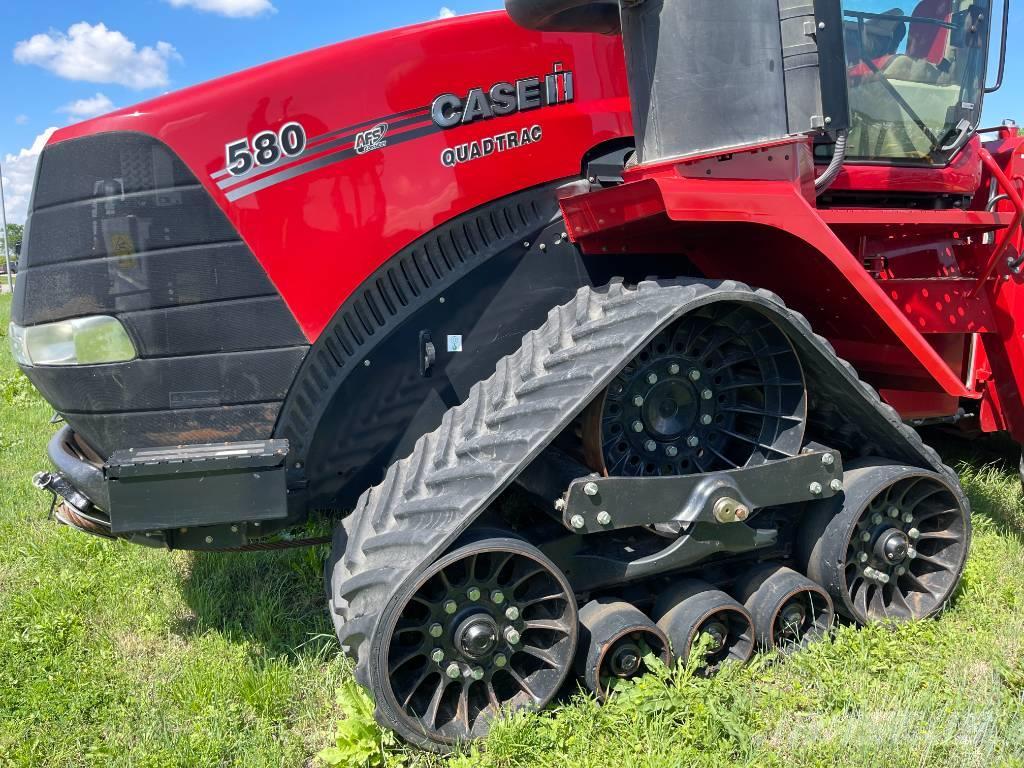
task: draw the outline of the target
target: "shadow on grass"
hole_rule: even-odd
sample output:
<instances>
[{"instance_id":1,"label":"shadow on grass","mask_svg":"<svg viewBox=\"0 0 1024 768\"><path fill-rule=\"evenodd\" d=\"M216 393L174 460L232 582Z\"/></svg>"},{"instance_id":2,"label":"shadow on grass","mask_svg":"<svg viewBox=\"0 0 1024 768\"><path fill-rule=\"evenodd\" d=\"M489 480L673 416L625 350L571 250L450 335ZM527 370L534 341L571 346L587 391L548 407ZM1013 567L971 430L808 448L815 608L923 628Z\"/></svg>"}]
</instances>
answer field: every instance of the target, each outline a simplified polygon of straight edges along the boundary
<instances>
[{"instance_id":1,"label":"shadow on grass","mask_svg":"<svg viewBox=\"0 0 1024 768\"><path fill-rule=\"evenodd\" d=\"M333 628L327 614L323 582L323 562L328 548L322 546L272 552L196 553L189 555L191 565L182 580L182 593L194 616L180 621L175 631L182 635L200 634L213 630L236 642L251 642L261 646L265 654L298 657L314 656L324 652L324 645L334 645Z\"/></svg>"}]
</instances>

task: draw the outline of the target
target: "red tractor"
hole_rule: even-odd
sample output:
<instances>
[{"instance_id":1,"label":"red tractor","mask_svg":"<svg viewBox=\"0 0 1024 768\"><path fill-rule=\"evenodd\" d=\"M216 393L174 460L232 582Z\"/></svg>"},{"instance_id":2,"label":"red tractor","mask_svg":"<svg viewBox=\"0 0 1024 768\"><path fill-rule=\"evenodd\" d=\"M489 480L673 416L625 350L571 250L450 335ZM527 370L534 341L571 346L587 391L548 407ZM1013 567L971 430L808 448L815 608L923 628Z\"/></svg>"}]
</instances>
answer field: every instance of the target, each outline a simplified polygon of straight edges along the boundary
<instances>
[{"instance_id":1,"label":"red tractor","mask_svg":"<svg viewBox=\"0 0 1024 768\"><path fill-rule=\"evenodd\" d=\"M929 618L949 603L963 571L971 536L970 508L956 476L910 425L961 422L1024 442L1024 284L1021 228L1024 139L1013 124L979 128L991 42L1008 23L989 0L927 0L892 9L893 0L507 0L507 11L431 23L316 50L57 131L41 156L15 299L11 337L23 370L65 421L48 448L54 469L35 481L61 498L58 519L85 532L173 549L247 549L323 510L339 516L326 573L331 617L382 722L413 743L438 750L484 734L499 710L547 705L574 672L600 697L652 657L686 658L701 635L702 664L747 660L758 647L807 643L827 630L835 613L852 623Z\"/></svg>"}]
</instances>

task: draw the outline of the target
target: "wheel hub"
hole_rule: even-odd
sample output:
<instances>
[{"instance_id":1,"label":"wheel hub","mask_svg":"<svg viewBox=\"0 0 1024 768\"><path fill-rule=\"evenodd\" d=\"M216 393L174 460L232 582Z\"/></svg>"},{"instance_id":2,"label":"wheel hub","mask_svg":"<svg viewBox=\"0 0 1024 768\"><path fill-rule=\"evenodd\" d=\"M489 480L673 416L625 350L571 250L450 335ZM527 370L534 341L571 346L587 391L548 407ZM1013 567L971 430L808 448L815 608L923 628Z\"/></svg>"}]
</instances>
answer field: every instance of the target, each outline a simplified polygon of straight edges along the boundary
<instances>
[{"instance_id":1,"label":"wheel hub","mask_svg":"<svg viewBox=\"0 0 1024 768\"><path fill-rule=\"evenodd\" d=\"M788 637L798 637L803 627L807 615L804 607L801 603L793 601L784 606L780 612L780 618L783 634Z\"/></svg>"},{"instance_id":2,"label":"wheel hub","mask_svg":"<svg viewBox=\"0 0 1024 768\"><path fill-rule=\"evenodd\" d=\"M637 673L640 667L641 657L641 652L639 648L632 643L622 643L612 653L609 666L612 674L617 677L624 678L628 678Z\"/></svg>"},{"instance_id":3,"label":"wheel hub","mask_svg":"<svg viewBox=\"0 0 1024 768\"><path fill-rule=\"evenodd\" d=\"M459 650L468 657L475 659L482 659L494 651L498 643L499 635L498 627L495 621L487 614L477 614L466 619L456 631L456 640Z\"/></svg>"},{"instance_id":4,"label":"wheel hub","mask_svg":"<svg viewBox=\"0 0 1024 768\"><path fill-rule=\"evenodd\" d=\"M698 394L690 382L675 378L658 382L648 393L641 412L641 419L646 431L657 440L672 441L692 433L696 425L699 408Z\"/></svg>"},{"instance_id":5,"label":"wheel hub","mask_svg":"<svg viewBox=\"0 0 1024 768\"><path fill-rule=\"evenodd\" d=\"M900 564L906 560L910 547L910 539L904 531L897 529L889 529L878 538L875 547L875 555L884 565L895 566Z\"/></svg>"},{"instance_id":6,"label":"wheel hub","mask_svg":"<svg viewBox=\"0 0 1024 768\"><path fill-rule=\"evenodd\" d=\"M712 641L707 654L712 655L721 651L725 645L728 635L728 628L722 621L715 619L711 619L701 628L700 632L709 636Z\"/></svg>"}]
</instances>

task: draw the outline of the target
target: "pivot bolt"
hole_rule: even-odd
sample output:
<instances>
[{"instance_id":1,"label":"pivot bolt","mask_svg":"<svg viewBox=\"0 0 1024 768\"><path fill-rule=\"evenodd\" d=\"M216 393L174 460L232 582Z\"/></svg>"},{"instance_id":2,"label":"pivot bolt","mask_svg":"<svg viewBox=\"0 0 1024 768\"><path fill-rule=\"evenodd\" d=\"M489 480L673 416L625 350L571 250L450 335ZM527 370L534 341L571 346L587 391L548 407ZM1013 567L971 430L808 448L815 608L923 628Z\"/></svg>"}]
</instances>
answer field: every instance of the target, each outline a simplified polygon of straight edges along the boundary
<instances>
[{"instance_id":1,"label":"pivot bolt","mask_svg":"<svg viewBox=\"0 0 1024 768\"><path fill-rule=\"evenodd\" d=\"M701 376L701 371L695 368L690 370L688 375L691 380L695 382L700 380Z\"/></svg>"},{"instance_id":2,"label":"pivot bolt","mask_svg":"<svg viewBox=\"0 0 1024 768\"><path fill-rule=\"evenodd\" d=\"M597 522L601 525L609 525L612 521L611 515L606 511L602 511L598 513L596 518Z\"/></svg>"},{"instance_id":3,"label":"pivot bolt","mask_svg":"<svg viewBox=\"0 0 1024 768\"><path fill-rule=\"evenodd\" d=\"M835 461L835 456L831 453L824 453L821 458L822 464L826 466L830 466L834 465Z\"/></svg>"},{"instance_id":4,"label":"pivot bolt","mask_svg":"<svg viewBox=\"0 0 1024 768\"><path fill-rule=\"evenodd\" d=\"M471 676L474 681L482 680L484 676L484 672L482 668L478 667L474 667L471 672Z\"/></svg>"},{"instance_id":5,"label":"pivot bolt","mask_svg":"<svg viewBox=\"0 0 1024 768\"><path fill-rule=\"evenodd\" d=\"M830 481L830 486L831 490L838 493L843 490L843 485L842 481L837 478Z\"/></svg>"},{"instance_id":6,"label":"pivot bolt","mask_svg":"<svg viewBox=\"0 0 1024 768\"><path fill-rule=\"evenodd\" d=\"M704 389L701 393L702 399L706 400L710 400L714 397L714 393L709 389Z\"/></svg>"},{"instance_id":7,"label":"pivot bolt","mask_svg":"<svg viewBox=\"0 0 1024 768\"><path fill-rule=\"evenodd\" d=\"M429 633L431 637L435 638L439 638L443 633L443 626L438 623L432 623L429 629Z\"/></svg>"},{"instance_id":8,"label":"pivot bolt","mask_svg":"<svg viewBox=\"0 0 1024 768\"><path fill-rule=\"evenodd\" d=\"M461 675L461 670L458 664L453 662L447 667L446 671L446 675L451 679L458 679Z\"/></svg>"},{"instance_id":9,"label":"pivot bolt","mask_svg":"<svg viewBox=\"0 0 1024 768\"><path fill-rule=\"evenodd\" d=\"M593 482L589 482L584 485L584 492L586 496L592 497L596 496L599 491L598 485Z\"/></svg>"},{"instance_id":10,"label":"pivot bolt","mask_svg":"<svg viewBox=\"0 0 1024 768\"><path fill-rule=\"evenodd\" d=\"M677 375L680 371L680 365L674 363L669 366L669 373L672 375Z\"/></svg>"},{"instance_id":11,"label":"pivot bolt","mask_svg":"<svg viewBox=\"0 0 1024 768\"><path fill-rule=\"evenodd\" d=\"M666 447L665 452L668 457L676 457L678 454L678 449L674 445L670 445Z\"/></svg>"},{"instance_id":12,"label":"pivot bolt","mask_svg":"<svg viewBox=\"0 0 1024 768\"><path fill-rule=\"evenodd\" d=\"M514 627L508 627L504 633L506 641L511 645L518 645L521 639L520 633Z\"/></svg>"},{"instance_id":13,"label":"pivot bolt","mask_svg":"<svg viewBox=\"0 0 1024 768\"><path fill-rule=\"evenodd\" d=\"M649 440L645 442L645 448L648 452L652 452L656 451L657 447L657 443L653 440Z\"/></svg>"},{"instance_id":14,"label":"pivot bolt","mask_svg":"<svg viewBox=\"0 0 1024 768\"><path fill-rule=\"evenodd\" d=\"M573 528L578 530L585 527L585 519L579 514L571 516L570 523Z\"/></svg>"},{"instance_id":15,"label":"pivot bolt","mask_svg":"<svg viewBox=\"0 0 1024 768\"><path fill-rule=\"evenodd\" d=\"M709 414L704 414L700 420L703 425L709 425L713 422L713 417Z\"/></svg>"},{"instance_id":16,"label":"pivot bolt","mask_svg":"<svg viewBox=\"0 0 1024 768\"><path fill-rule=\"evenodd\" d=\"M699 438L695 435L691 435L691 436L687 438L687 445L692 448L695 448L699 446L700 442Z\"/></svg>"},{"instance_id":17,"label":"pivot bolt","mask_svg":"<svg viewBox=\"0 0 1024 768\"><path fill-rule=\"evenodd\" d=\"M440 664L444 659L444 651L441 649L435 649L431 654L431 659L436 663Z\"/></svg>"},{"instance_id":18,"label":"pivot bolt","mask_svg":"<svg viewBox=\"0 0 1024 768\"><path fill-rule=\"evenodd\" d=\"M507 663L507 659L505 655L498 653L493 658L493 663L496 667L501 668L505 667Z\"/></svg>"},{"instance_id":19,"label":"pivot bolt","mask_svg":"<svg viewBox=\"0 0 1024 768\"><path fill-rule=\"evenodd\" d=\"M515 606L509 606L505 611L505 616L507 620L513 621L517 620L520 615L519 609Z\"/></svg>"},{"instance_id":20,"label":"pivot bolt","mask_svg":"<svg viewBox=\"0 0 1024 768\"><path fill-rule=\"evenodd\" d=\"M494 590L491 594L491 600L494 604L499 605L503 603L505 599L503 592L499 590Z\"/></svg>"},{"instance_id":21,"label":"pivot bolt","mask_svg":"<svg viewBox=\"0 0 1024 768\"><path fill-rule=\"evenodd\" d=\"M913 528L908 531L909 538L917 540L920 536L920 532L918 528Z\"/></svg>"},{"instance_id":22,"label":"pivot bolt","mask_svg":"<svg viewBox=\"0 0 1024 768\"><path fill-rule=\"evenodd\" d=\"M893 506L888 509L888 514L891 518L895 518L899 517L899 508Z\"/></svg>"},{"instance_id":23,"label":"pivot bolt","mask_svg":"<svg viewBox=\"0 0 1024 768\"><path fill-rule=\"evenodd\" d=\"M653 373L648 374L647 379L648 384L652 385L656 384L659 380L657 374L652 372Z\"/></svg>"},{"instance_id":24,"label":"pivot bolt","mask_svg":"<svg viewBox=\"0 0 1024 768\"><path fill-rule=\"evenodd\" d=\"M813 495L817 496L822 494L823 490L822 485L816 481L809 484L809 492Z\"/></svg>"},{"instance_id":25,"label":"pivot bolt","mask_svg":"<svg viewBox=\"0 0 1024 768\"><path fill-rule=\"evenodd\" d=\"M644 406L644 398L640 395L636 395L633 399L633 405L638 408Z\"/></svg>"},{"instance_id":26,"label":"pivot bolt","mask_svg":"<svg viewBox=\"0 0 1024 768\"><path fill-rule=\"evenodd\" d=\"M905 524L909 524L913 522L914 518L913 513L907 512L902 516L902 520Z\"/></svg>"},{"instance_id":27,"label":"pivot bolt","mask_svg":"<svg viewBox=\"0 0 1024 768\"><path fill-rule=\"evenodd\" d=\"M642 422L637 420L632 423L632 428L634 432L639 433L643 432L644 426Z\"/></svg>"},{"instance_id":28,"label":"pivot bolt","mask_svg":"<svg viewBox=\"0 0 1024 768\"><path fill-rule=\"evenodd\" d=\"M444 603L443 608L446 614L452 615L456 612L458 607L456 602L453 600L449 600Z\"/></svg>"},{"instance_id":29,"label":"pivot bolt","mask_svg":"<svg viewBox=\"0 0 1024 768\"><path fill-rule=\"evenodd\" d=\"M470 587L467 591L467 596L469 600L474 602L479 600L481 596L481 590L477 587Z\"/></svg>"}]
</instances>

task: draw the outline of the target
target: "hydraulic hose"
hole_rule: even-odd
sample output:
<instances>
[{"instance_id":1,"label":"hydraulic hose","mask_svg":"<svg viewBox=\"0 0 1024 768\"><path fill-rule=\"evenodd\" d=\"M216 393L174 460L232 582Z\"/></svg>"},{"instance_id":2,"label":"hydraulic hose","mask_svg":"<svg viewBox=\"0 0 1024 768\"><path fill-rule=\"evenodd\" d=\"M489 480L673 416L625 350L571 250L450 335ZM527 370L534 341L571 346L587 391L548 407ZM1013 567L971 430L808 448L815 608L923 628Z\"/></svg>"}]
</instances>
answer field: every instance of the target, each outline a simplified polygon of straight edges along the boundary
<instances>
[{"instance_id":1,"label":"hydraulic hose","mask_svg":"<svg viewBox=\"0 0 1024 768\"><path fill-rule=\"evenodd\" d=\"M585 32L605 34L615 34L620 31L619 0L505 0L506 11L513 21L526 28L542 31L575 32Z\"/></svg>"},{"instance_id":2,"label":"hydraulic hose","mask_svg":"<svg viewBox=\"0 0 1024 768\"><path fill-rule=\"evenodd\" d=\"M826 169L815 181L815 188L818 195L822 194L829 189L836 179L844 166L847 151L848 133L845 129L837 132L834 152L833 157L829 165Z\"/></svg>"}]
</instances>

